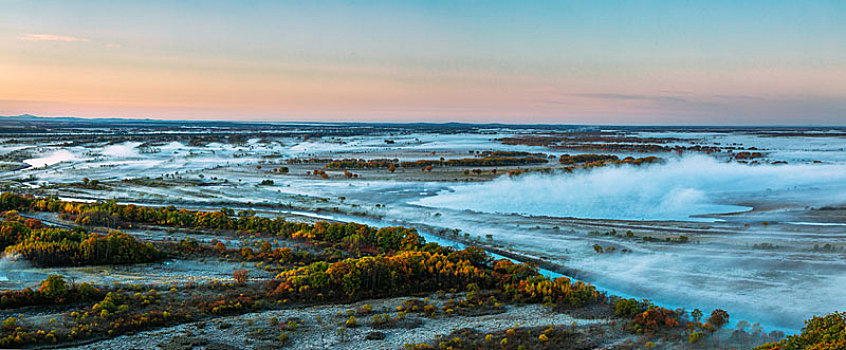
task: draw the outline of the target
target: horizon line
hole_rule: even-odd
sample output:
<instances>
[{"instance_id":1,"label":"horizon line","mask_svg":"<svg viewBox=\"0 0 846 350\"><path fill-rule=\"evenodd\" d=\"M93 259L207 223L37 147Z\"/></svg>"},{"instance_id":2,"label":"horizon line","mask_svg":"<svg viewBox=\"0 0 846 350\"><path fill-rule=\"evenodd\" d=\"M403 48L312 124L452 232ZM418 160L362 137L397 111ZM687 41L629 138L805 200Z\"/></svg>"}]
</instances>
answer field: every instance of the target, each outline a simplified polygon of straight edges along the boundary
<instances>
[{"instance_id":1,"label":"horizon line","mask_svg":"<svg viewBox=\"0 0 846 350\"><path fill-rule=\"evenodd\" d=\"M105 117L101 116L41 116L28 113L23 114L0 116L2 119L25 118L31 118L51 120L72 119L83 121L109 121L161 122L166 123L220 123L243 124L293 124L297 123L306 124L384 125L446 125L455 124L473 126L516 126L579 127L680 127L703 128L707 127L724 128L736 127L741 128L745 127L750 128L797 128L846 128L846 124L840 125L814 124L579 124L557 123L522 123L492 122L488 123L453 121L436 122L428 121L391 122L379 121L317 121L295 120L268 120L264 119L246 120L219 119L205 120L177 119L169 119L158 117L142 117L120 116Z\"/></svg>"}]
</instances>

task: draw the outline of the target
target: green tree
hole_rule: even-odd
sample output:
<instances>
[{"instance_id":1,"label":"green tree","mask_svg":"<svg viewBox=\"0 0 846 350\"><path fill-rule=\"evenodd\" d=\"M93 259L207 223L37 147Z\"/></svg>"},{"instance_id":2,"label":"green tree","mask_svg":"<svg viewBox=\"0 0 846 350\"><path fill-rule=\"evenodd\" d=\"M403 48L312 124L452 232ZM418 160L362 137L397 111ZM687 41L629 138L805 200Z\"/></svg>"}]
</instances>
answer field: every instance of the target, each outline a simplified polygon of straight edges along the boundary
<instances>
[{"instance_id":1,"label":"green tree","mask_svg":"<svg viewBox=\"0 0 846 350\"><path fill-rule=\"evenodd\" d=\"M67 284L61 275L51 275L42 282L38 289L38 291L48 297L53 299L65 297L67 293Z\"/></svg>"}]
</instances>

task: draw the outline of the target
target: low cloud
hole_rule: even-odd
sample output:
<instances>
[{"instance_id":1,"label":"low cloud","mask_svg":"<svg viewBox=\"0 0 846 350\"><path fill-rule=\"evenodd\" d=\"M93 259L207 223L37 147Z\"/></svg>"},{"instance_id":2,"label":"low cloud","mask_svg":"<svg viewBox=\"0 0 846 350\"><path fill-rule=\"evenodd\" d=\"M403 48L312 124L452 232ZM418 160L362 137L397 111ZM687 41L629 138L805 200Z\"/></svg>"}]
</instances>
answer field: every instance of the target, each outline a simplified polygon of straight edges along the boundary
<instances>
[{"instance_id":1,"label":"low cloud","mask_svg":"<svg viewBox=\"0 0 846 350\"><path fill-rule=\"evenodd\" d=\"M666 163L639 167L631 166L607 167L571 174L529 174L514 178L504 177L487 183L452 186L452 191L444 191L435 196L424 198L414 203L430 207L496 213L601 219L638 220L712 220L693 216L700 215L741 211L749 208L733 205L751 198L769 198L816 206L839 204L846 200L846 165L838 164L811 165L803 164L750 166L736 163L724 163L713 158L699 155L690 155L682 158L670 159Z\"/></svg>"},{"instance_id":2,"label":"low cloud","mask_svg":"<svg viewBox=\"0 0 846 350\"><path fill-rule=\"evenodd\" d=\"M25 41L49 41L72 42L88 42L90 39L85 38L48 34L27 34L20 37L19 39Z\"/></svg>"},{"instance_id":3,"label":"low cloud","mask_svg":"<svg viewBox=\"0 0 846 350\"><path fill-rule=\"evenodd\" d=\"M666 102L687 102L687 99L680 96L662 95L646 95L630 94L608 93L581 93L577 94L570 94L573 96L596 99L617 100L644 100Z\"/></svg>"}]
</instances>

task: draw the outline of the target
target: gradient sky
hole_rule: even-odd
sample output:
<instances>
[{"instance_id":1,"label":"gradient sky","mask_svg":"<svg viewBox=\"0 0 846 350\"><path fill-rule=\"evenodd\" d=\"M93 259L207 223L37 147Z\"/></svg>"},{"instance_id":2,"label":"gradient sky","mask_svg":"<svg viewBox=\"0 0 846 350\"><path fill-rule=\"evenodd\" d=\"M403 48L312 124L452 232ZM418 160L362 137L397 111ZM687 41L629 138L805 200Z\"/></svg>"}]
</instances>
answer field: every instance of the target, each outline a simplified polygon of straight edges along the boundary
<instances>
[{"instance_id":1,"label":"gradient sky","mask_svg":"<svg viewBox=\"0 0 846 350\"><path fill-rule=\"evenodd\" d=\"M0 115L34 114L48 116L116 117L190 119L369 121L437 121L604 124L846 124L846 1L293 1L34 1L0 0Z\"/></svg>"}]
</instances>

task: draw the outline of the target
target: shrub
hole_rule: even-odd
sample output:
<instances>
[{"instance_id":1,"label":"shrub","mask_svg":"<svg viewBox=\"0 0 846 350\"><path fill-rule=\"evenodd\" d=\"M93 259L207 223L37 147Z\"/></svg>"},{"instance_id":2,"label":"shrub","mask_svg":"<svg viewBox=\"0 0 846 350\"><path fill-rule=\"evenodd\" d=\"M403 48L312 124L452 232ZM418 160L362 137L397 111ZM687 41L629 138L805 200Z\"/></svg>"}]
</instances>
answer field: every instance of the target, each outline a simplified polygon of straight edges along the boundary
<instances>
[{"instance_id":1,"label":"shrub","mask_svg":"<svg viewBox=\"0 0 846 350\"><path fill-rule=\"evenodd\" d=\"M246 282L248 279L248 271L244 269L238 269L240 270L236 270L233 274L233 278L236 282L238 285L243 286Z\"/></svg>"},{"instance_id":2,"label":"shrub","mask_svg":"<svg viewBox=\"0 0 846 350\"><path fill-rule=\"evenodd\" d=\"M725 311L721 309L715 309L711 314L709 318L708 317L708 322L718 328L722 327L729 322L730 315Z\"/></svg>"}]
</instances>

